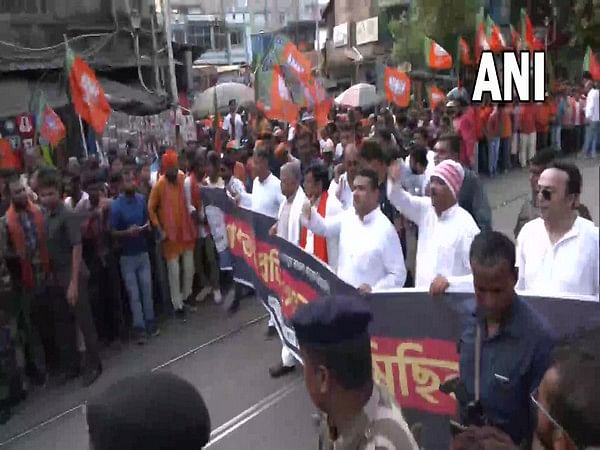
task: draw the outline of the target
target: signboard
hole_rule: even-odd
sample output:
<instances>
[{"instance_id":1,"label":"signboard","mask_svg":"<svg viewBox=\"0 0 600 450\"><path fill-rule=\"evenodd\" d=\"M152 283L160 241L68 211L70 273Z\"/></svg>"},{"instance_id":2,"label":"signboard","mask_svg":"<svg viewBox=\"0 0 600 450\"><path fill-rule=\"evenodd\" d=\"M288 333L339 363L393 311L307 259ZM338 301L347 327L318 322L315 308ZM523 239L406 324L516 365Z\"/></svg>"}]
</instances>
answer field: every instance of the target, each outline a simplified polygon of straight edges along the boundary
<instances>
[{"instance_id":1,"label":"signboard","mask_svg":"<svg viewBox=\"0 0 600 450\"><path fill-rule=\"evenodd\" d=\"M356 45L362 45L367 43L374 42L378 41L378 17L373 17L356 23Z\"/></svg>"},{"instance_id":2,"label":"signboard","mask_svg":"<svg viewBox=\"0 0 600 450\"><path fill-rule=\"evenodd\" d=\"M334 47L340 47L348 45L348 23L338 25L333 28L333 39Z\"/></svg>"}]
</instances>

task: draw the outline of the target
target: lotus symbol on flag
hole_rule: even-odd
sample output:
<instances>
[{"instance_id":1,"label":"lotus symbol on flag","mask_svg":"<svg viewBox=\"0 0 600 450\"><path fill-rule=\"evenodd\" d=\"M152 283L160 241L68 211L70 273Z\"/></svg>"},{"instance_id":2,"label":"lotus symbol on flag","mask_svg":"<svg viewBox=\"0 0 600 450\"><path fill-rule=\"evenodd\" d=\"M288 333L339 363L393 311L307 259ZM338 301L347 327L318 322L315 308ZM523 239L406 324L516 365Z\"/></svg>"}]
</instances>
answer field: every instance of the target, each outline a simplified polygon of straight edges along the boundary
<instances>
[{"instance_id":1,"label":"lotus symbol on flag","mask_svg":"<svg viewBox=\"0 0 600 450\"><path fill-rule=\"evenodd\" d=\"M48 115L46 121L47 119L47 125L50 129L55 130L58 128L58 123L56 122L56 118L52 115Z\"/></svg>"},{"instance_id":2,"label":"lotus symbol on flag","mask_svg":"<svg viewBox=\"0 0 600 450\"><path fill-rule=\"evenodd\" d=\"M100 93L97 83L92 80L85 72L81 78L81 89L82 87L84 101L89 105L96 104Z\"/></svg>"},{"instance_id":3,"label":"lotus symbol on flag","mask_svg":"<svg viewBox=\"0 0 600 450\"><path fill-rule=\"evenodd\" d=\"M443 95L437 92L434 92L432 95L432 99L437 102L443 100Z\"/></svg>"},{"instance_id":4,"label":"lotus symbol on flag","mask_svg":"<svg viewBox=\"0 0 600 450\"><path fill-rule=\"evenodd\" d=\"M406 88L406 82L395 77L391 77L389 81L389 85L391 90L394 94L399 96L403 94Z\"/></svg>"},{"instance_id":5,"label":"lotus symbol on flag","mask_svg":"<svg viewBox=\"0 0 600 450\"><path fill-rule=\"evenodd\" d=\"M293 54L289 54L287 59L287 63L292 69L298 73L304 73L304 69L296 60L292 55Z\"/></svg>"}]
</instances>

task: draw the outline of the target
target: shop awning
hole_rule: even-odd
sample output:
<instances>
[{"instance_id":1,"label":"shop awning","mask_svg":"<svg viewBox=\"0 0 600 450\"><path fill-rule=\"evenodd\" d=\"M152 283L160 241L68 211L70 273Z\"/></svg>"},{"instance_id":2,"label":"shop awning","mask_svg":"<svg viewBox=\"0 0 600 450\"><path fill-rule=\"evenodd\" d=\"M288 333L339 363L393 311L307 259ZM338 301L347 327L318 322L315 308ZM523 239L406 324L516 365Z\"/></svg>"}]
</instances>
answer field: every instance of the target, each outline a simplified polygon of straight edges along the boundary
<instances>
[{"instance_id":1,"label":"shop awning","mask_svg":"<svg viewBox=\"0 0 600 450\"><path fill-rule=\"evenodd\" d=\"M8 76L0 80L0 97L2 101L0 105L0 117L12 117L29 111L31 100L36 90L41 90L45 93L49 105L55 109L66 106L69 102L65 90L64 81L40 81L14 76ZM102 77L98 77L104 89L108 100L113 109L131 115L144 115L155 114L168 108L168 99L164 96L149 93L144 90L139 83L135 84L125 84Z\"/></svg>"}]
</instances>

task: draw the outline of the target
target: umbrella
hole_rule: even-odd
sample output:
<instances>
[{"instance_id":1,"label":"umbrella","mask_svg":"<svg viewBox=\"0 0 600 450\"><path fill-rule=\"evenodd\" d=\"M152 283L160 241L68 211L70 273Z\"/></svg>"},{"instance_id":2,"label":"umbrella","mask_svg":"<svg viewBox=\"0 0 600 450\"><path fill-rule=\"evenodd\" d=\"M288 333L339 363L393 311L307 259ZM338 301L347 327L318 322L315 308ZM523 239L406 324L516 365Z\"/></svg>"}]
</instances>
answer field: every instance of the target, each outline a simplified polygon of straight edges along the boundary
<instances>
[{"instance_id":1,"label":"umbrella","mask_svg":"<svg viewBox=\"0 0 600 450\"><path fill-rule=\"evenodd\" d=\"M360 83L352 86L335 98L335 103L342 106L368 108L374 106L380 102L380 96L377 95L375 86L367 83Z\"/></svg>"},{"instance_id":2,"label":"umbrella","mask_svg":"<svg viewBox=\"0 0 600 450\"><path fill-rule=\"evenodd\" d=\"M198 118L206 117L215 114L215 89L216 91L217 106L218 112L223 113L228 111L228 104L230 100L235 99L240 106L251 106L254 102L254 90L251 88L241 83L227 82L209 88L201 93L196 95L192 109L194 116Z\"/></svg>"}]
</instances>

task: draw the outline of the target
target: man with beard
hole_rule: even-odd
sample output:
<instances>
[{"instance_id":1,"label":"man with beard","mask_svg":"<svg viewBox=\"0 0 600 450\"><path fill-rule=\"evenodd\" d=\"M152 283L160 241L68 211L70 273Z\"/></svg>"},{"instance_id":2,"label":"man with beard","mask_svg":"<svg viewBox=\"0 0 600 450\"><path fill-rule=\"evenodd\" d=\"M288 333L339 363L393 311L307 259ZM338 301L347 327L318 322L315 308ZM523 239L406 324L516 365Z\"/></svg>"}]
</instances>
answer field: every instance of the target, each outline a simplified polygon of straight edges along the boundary
<instances>
[{"instance_id":1,"label":"man with beard","mask_svg":"<svg viewBox=\"0 0 600 450\"><path fill-rule=\"evenodd\" d=\"M530 394L538 385L549 365L551 352L555 341L554 335L546 321L515 293L515 285L517 281L517 271L515 267L515 246L509 238L498 232L484 231L476 236L472 243L469 256L472 269L476 303L468 303L465 308L466 322L459 344L459 363L460 379L466 389L467 398L463 400L469 403L475 402L489 424L509 434L515 444L530 443L535 425L531 415ZM459 406L463 423L471 425L484 425L474 422L467 403L460 402Z\"/></svg>"},{"instance_id":2,"label":"man with beard","mask_svg":"<svg viewBox=\"0 0 600 450\"><path fill-rule=\"evenodd\" d=\"M64 372L67 379L77 376L80 370L79 356L77 351L75 330L73 326L73 316L83 336L86 350L83 377L83 386L89 386L99 377L102 371L98 346L98 340L89 302L88 289L89 272L82 258L82 242L80 220L72 211L68 210L60 198L60 183L57 171L53 169L45 169L40 171L38 178L39 195L44 211L48 253L51 271L52 282L46 291L46 300L49 308L48 315L45 319L53 324ZM50 343L47 335L45 348Z\"/></svg>"},{"instance_id":3,"label":"man with beard","mask_svg":"<svg viewBox=\"0 0 600 450\"><path fill-rule=\"evenodd\" d=\"M345 172L340 175L338 182L334 179L331 183L329 189L329 195L335 196L340 202L344 210L351 208L353 205L353 182L359 167L358 160L358 150L356 144L350 143L345 148L343 155L343 165Z\"/></svg>"},{"instance_id":4,"label":"man with beard","mask_svg":"<svg viewBox=\"0 0 600 450\"><path fill-rule=\"evenodd\" d=\"M600 448L600 384L600 329L585 331L559 345L553 353L551 365L545 374L537 390L532 394L531 399L537 410L537 420L536 439L545 450L563 450L592 449Z\"/></svg>"},{"instance_id":5,"label":"man with beard","mask_svg":"<svg viewBox=\"0 0 600 450\"><path fill-rule=\"evenodd\" d=\"M135 181L133 171L124 171L123 177L122 194L111 204L111 216L112 236L119 240L121 251L120 264L122 277L128 293L134 328L137 336L138 344L144 344L148 336L158 336L159 332L155 324L152 291L151 267L146 236L149 224L145 198L136 191Z\"/></svg>"},{"instance_id":6,"label":"man with beard","mask_svg":"<svg viewBox=\"0 0 600 450\"><path fill-rule=\"evenodd\" d=\"M162 157L162 169L165 174L161 176L151 191L148 208L149 216L153 226L157 228L160 237L163 256L166 260L171 299L176 315L180 320L185 321L184 301L192 294L192 289L194 273L194 262L193 255L197 234L191 215L186 204L184 189L185 174L178 169L178 154L170 148ZM183 276L181 278L181 269L183 265ZM183 287L181 282L183 278Z\"/></svg>"},{"instance_id":7,"label":"man with beard","mask_svg":"<svg viewBox=\"0 0 600 450\"><path fill-rule=\"evenodd\" d=\"M22 369L16 356L24 350L26 362L25 370L34 384L44 384L45 376L41 369L43 365L38 336L41 327L47 327L47 320L41 307L46 279L50 269L44 218L40 209L30 201L23 180L16 173L7 179L7 189L10 199L10 205L5 216L0 220L0 256L3 260L0 265L7 273L10 280L3 280L2 293L2 305L0 305L0 327L3 331L8 330L9 339L0 343L0 423L5 423L10 416L10 406L25 393L22 375ZM45 365L54 369L57 361L49 355ZM15 358L10 356L11 341L15 344L13 348ZM21 328L21 333L17 332L18 323Z\"/></svg>"},{"instance_id":8,"label":"man with beard","mask_svg":"<svg viewBox=\"0 0 600 450\"><path fill-rule=\"evenodd\" d=\"M334 196L329 194L327 190L328 184L328 174L326 168L322 166L312 166L305 172L304 181L304 190L311 203L316 209L317 213L323 218L335 216L343 211L342 207L338 199ZM338 243L337 239L333 238L328 239L323 236L316 235L305 227L303 225L300 231L300 239L299 246L309 253L313 255L323 262L331 267L334 272L337 270L338 254Z\"/></svg>"},{"instance_id":9,"label":"man with beard","mask_svg":"<svg viewBox=\"0 0 600 450\"><path fill-rule=\"evenodd\" d=\"M457 196L463 181L464 174L462 165L456 161L446 160L437 165L432 174L430 183L431 197L424 197L408 194L402 185L401 166L397 161L389 168L388 193L390 201L401 213L418 226L415 286L419 288L428 288L432 294L439 294L447 290L451 282L470 282L469 249L474 236L480 231L471 215L457 204Z\"/></svg>"},{"instance_id":10,"label":"man with beard","mask_svg":"<svg viewBox=\"0 0 600 450\"><path fill-rule=\"evenodd\" d=\"M285 199L282 203L279 210L277 221L270 230L270 235L275 235L295 245L299 245L300 237L300 219L302 212L303 205L307 198L300 184L301 173L299 163L286 163L281 168L281 192ZM281 362L269 369L270 376L274 378L278 378L291 372L295 369L295 358L285 345L282 346Z\"/></svg>"}]
</instances>

